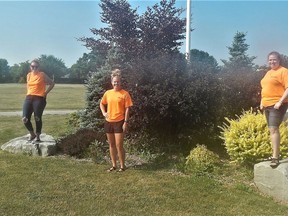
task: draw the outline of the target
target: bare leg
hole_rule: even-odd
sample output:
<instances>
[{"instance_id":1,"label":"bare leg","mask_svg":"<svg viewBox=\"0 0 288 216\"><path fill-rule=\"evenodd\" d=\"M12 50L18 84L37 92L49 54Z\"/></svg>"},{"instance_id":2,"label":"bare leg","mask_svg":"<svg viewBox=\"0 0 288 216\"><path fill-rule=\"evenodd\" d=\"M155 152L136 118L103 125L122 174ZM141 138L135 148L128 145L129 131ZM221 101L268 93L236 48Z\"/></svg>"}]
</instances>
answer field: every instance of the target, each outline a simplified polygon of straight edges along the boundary
<instances>
[{"instance_id":1,"label":"bare leg","mask_svg":"<svg viewBox=\"0 0 288 216\"><path fill-rule=\"evenodd\" d=\"M107 135L108 142L109 144L109 148L111 160L112 162L112 166L115 167L117 166L116 161L116 159L117 155L116 157L117 151L115 142L115 138L114 133L109 133L105 134Z\"/></svg>"},{"instance_id":2,"label":"bare leg","mask_svg":"<svg viewBox=\"0 0 288 216\"><path fill-rule=\"evenodd\" d=\"M272 150L273 154L272 157L275 158L279 158L280 148L280 137L279 128L270 128L270 134L272 145Z\"/></svg>"},{"instance_id":3,"label":"bare leg","mask_svg":"<svg viewBox=\"0 0 288 216\"><path fill-rule=\"evenodd\" d=\"M120 168L124 169L125 167L125 151L123 146L124 134L125 133L115 133L115 140L116 146L118 153L119 160L120 164Z\"/></svg>"}]
</instances>

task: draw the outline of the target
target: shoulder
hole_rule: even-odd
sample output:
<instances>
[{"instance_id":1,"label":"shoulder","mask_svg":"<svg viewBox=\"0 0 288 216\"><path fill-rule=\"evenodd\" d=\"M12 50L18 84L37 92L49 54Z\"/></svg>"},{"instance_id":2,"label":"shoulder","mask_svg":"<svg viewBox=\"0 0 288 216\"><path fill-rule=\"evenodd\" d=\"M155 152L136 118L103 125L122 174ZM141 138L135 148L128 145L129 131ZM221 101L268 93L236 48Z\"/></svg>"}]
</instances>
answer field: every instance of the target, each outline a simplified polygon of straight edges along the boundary
<instances>
[{"instance_id":1,"label":"shoulder","mask_svg":"<svg viewBox=\"0 0 288 216\"><path fill-rule=\"evenodd\" d=\"M123 89L121 89L120 92L122 94L128 94L129 96L129 92Z\"/></svg>"}]
</instances>

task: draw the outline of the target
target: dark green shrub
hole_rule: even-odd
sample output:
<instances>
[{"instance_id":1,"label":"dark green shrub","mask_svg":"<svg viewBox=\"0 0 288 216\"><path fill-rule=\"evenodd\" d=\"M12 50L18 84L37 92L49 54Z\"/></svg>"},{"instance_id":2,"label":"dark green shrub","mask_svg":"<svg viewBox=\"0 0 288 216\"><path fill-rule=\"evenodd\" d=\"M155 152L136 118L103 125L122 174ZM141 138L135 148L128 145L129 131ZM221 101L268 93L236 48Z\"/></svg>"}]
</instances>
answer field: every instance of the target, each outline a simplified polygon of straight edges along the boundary
<instances>
[{"instance_id":1,"label":"dark green shrub","mask_svg":"<svg viewBox=\"0 0 288 216\"><path fill-rule=\"evenodd\" d=\"M104 140L106 139L105 134L94 130L92 129L84 129L84 128L78 130L74 133L58 139L56 142L56 146L59 153L77 157L78 158L82 158L86 149L88 148L90 144L96 140L100 142L105 142Z\"/></svg>"}]
</instances>

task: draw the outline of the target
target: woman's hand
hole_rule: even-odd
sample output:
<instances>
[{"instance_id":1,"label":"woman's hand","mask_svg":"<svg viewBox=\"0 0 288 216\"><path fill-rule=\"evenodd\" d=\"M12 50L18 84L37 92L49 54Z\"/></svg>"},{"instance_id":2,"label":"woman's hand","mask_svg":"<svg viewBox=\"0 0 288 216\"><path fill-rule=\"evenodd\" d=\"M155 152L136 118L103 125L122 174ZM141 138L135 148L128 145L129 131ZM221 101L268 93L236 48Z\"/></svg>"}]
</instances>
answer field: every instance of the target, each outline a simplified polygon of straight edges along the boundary
<instances>
[{"instance_id":1,"label":"woman's hand","mask_svg":"<svg viewBox=\"0 0 288 216\"><path fill-rule=\"evenodd\" d=\"M281 107L282 103L283 102L278 101L274 106L275 109L279 109Z\"/></svg>"},{"instance_id":2,"label":"woman's hand","mask_svg":"<svg viewBox=\"0 0 288 216\"><path fill-rule=\"evenodd\" d=\"M123 131L123 133L127 132L128 128L128 123L126 122L125 121L122 127Z\"/></svg>"},{"instance_id":3,"label":"woman's hand","mask_svg":"<svg viewBox=\"0 0 288 216\"><path fill-rule=\"evenodd\" d=\"M109 115L106 111L104 114L103 112L103 115L105 118L106 119L110 118L109 117Z\"/></svg>"}]
</instances>

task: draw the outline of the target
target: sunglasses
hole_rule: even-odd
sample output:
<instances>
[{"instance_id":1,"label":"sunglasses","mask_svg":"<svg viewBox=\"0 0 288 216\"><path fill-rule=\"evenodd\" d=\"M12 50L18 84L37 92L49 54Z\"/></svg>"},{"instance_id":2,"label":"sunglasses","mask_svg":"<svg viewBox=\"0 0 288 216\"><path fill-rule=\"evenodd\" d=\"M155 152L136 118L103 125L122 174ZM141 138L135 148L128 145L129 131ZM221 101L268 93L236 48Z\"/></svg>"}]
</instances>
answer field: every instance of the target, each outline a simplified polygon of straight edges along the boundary
<instances>
[{"instance_id":1,"label":"sunglasses","mask_svg":"<svg viewBox=\"0 0 288 216\"><path fill-rule=\"evenodd\" d=\"M39 67L37 66L31 65L32 70L33 69L37 69Z\"/></svg>"}]
</instances>

